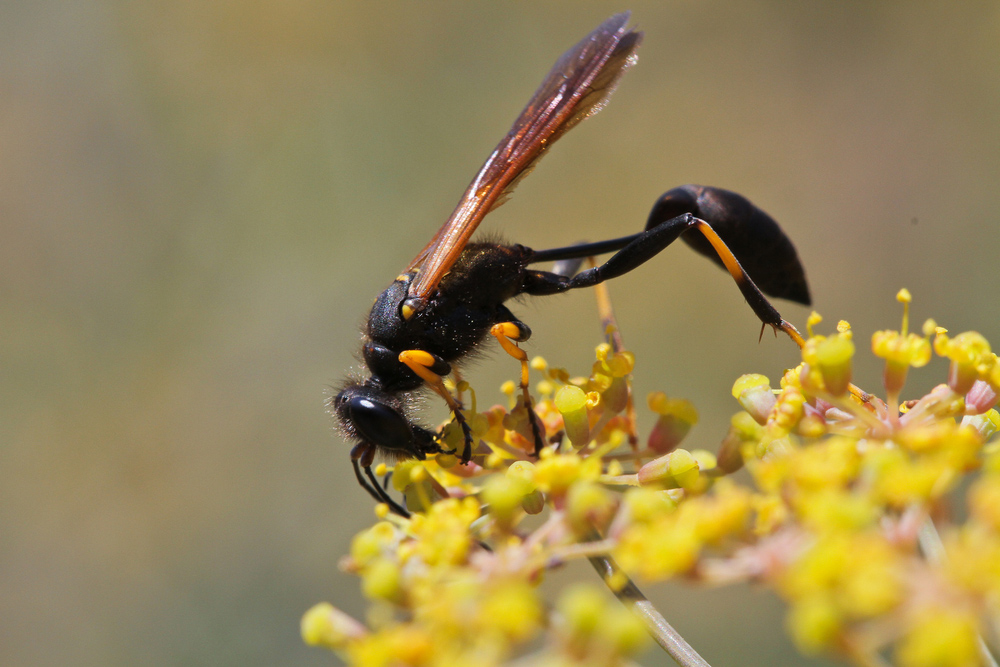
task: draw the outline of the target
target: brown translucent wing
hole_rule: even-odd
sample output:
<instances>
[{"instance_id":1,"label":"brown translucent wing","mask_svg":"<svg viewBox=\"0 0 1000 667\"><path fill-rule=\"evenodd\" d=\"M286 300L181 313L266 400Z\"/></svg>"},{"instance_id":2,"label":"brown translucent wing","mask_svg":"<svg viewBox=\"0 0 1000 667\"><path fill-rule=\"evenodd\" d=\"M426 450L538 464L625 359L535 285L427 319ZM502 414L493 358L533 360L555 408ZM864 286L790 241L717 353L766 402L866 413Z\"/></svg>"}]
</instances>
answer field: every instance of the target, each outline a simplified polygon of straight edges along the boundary
<instances>
[{"instance_id":1,"label":"brown translucent wing","mask_svg":"<svg viewBox=\"0 0 1000 667\"><path fill-rule=\"evenodd\" d=\"M484 216L507 200L520 180L529 172L552 143L583 119L599 111L607 100L621 75L633 62L643 33L626 29L629 16L627 12L610 18L563 55L556 63L503 140L498 144L466 191L453 213L431 241L411 263L408 270L421 269L409 289L409 295L419 303L428 297L455 262Z\"/></svg>"}]
</instances>

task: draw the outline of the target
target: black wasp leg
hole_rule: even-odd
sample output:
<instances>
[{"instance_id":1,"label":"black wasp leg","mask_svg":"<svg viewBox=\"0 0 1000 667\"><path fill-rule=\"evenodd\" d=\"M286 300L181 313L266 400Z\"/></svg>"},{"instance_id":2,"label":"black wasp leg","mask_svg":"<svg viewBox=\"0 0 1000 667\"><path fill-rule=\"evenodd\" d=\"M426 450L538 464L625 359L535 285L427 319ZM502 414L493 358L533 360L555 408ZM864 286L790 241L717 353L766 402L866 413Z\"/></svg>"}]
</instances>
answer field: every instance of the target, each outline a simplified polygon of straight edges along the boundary
<instances>
[{"instance_id":1,"label":"black wasp leg","mask_svg":"<svg viewBox=\"0 0 1000 667\"><path fill-rule=\"evenodd\" d=\"M615 251L623 248L643 234L638 233L628 236L594 243L584 242L564 247L539 251L533 250L531 258L529 263L577 259L582 259Z\"/></svg>"},{"instance_id":2,"label":"black wasp leg","mask_svg":"<svg viewBox=\"0 0 1000 667\"><path fill-rule=\"evenodd\" d=\"M527 353L514 343L528 340L531 334L530 327L516 319L512 313L504 305L499 308L499 315L504 321L494 325L491 329L491 334L496 337L502 348L509 354L520 362L521 369L520 386L531 429L534 442L534 456L539 456L544 445L541 428L537 416L534 411L529 389L529 367Z\"/></svg>"},{"instance_id":3,"label":"black wasp leg","mask_svg":"<svg viewBox=\"0 0 1000 667\"><path fill-rule=\"evenodd\" d=\"M569 277L543 271L526 271L521 292L532 295L548 295L584 287L589 287L624 274L636 268L656 255L694 225L694 216L687 214L677 216L643 232L629 236L602 242L580 244L563 248L541 251L533 251L529 263L584 257L619 250L603 264Z\"/></svg>"},{"instance_id":4,"label":"black wasp leg","mask_svg":"<svg viewBox=\"0 0 1000 667\"><path fill-rule=\"evenodd\" d=\"M471 461L473 444L474 439L472 431L462 411L462 406L456 402L457 408L453 407L452 409L456 419L462 429L464 444L460 460L463 465L467 464ZM446 450L451 453L455 450Z\"/></svg>"},{"instance_id":5,"label":"black wasp leg","mask_svg":"<svg viewBox=\"0 0 1000 667\"><path fill-rule=\"evenodd\" d=\"M470 462L472 455L473 435L470 427L462 411L462 405L447 389L444 385L443 376L451 372L451 367L446 361L434 354L421 350L407 350L399 354L399 361L407 366L417 375L433 390L444 399L453 413L463 432L464 444L461 459L463 465Z\"/></svg>"},{"instance_id":6,"label":"black wasp leg","mask_svg":"<svg viewBox=\"0 0 1000 667\"><path fill-rule=\"evenodd\" d=\"M401 505L394 501L388 494L387 489L381 487L370 466L366 466L364 469L365 474L373 486L378 489L384 500L389 506L392 511L401 516L405 517L409 517L410 513Z\"/></svg>"},{"instance_id":7,"label":"black wasp leg","mask_svg":"<svg viewBox=\"0 0 1000 667\"><path fill-rule=\"evenodd\" d=\"M751 308L764 324L784 330L795 338L788 330L792 326L787 324L758 288L720 237L714 232L709 224L688 212L665 221L639 234L605 242L575 246L576 252L589 254L598 248L614 247L621 243L626 243L621 249L603 264L581 272L570 278L542 271L526 271L522 289L524 293L535 295L551 294L579 288L588 287L625 274L641 265L662 251L685 232L693 228L698 229L706 238L734 279ZM532 262L547 259L573 257L574 246L553 251L543 251L532 256Z\"/></svg>"},{"instance_id":8,"label":"black wasp leg","mask_svg":"<svg viewBox=\"0 0 1000 667\"><path fill-rule=\"evenodd\" d=\"M358 459L352 456L352 465L359 485L375 499L378 503L386 503L393 512L404 517L409 517L410 513L403 507L389 496L387 491L380 486L371 469L370 464L366 465L360 465ZM362 466L371 483L362 476L361 472Z\"/></svg>"},{"instance_id":9,"label":"black wasp leg","mask_svg":"<svg viewBox=\"0 0 1000 667\"><path fill-rule=\"evenodd\" d=\"M686 213L706 222L721 239L759 289L768 295L810 305L810 296L804 270L792 242L773 218L738 193L710 186L686 185L671 190L660 197L651 209L645 228L648 232ZM641 237L642 233L620 238L534 252L530 263L580 258L621 250ZM684 234L681 238L691 247L723 268L728 268L717 248L702 234Z\"/></svg>"}]
</instances>

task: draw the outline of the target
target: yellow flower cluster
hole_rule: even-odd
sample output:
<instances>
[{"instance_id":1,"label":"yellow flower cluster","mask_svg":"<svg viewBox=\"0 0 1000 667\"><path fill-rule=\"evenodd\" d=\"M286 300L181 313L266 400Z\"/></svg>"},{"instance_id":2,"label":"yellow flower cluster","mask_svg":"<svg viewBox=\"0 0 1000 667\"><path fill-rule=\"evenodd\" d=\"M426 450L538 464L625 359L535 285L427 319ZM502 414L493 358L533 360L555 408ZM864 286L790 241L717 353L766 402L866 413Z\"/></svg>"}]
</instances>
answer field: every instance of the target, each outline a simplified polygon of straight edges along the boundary
<instances>
[{"instance_id":1,"label":"yellow flower cluster","mask_svg":"<svg viewBox=\"0 0 1000 667\"><path fill-rule=\"evenodd\" d=\"M654 392L647 401L656 422L644 444L637 438L629 378L636 364L632 354L601 344L588 377L577 377L538 358L530 366L544 377L534 388L533 408L547 445L536 460L531 422L522 396L512 383L505 388L510 403L466 414L477 442L472 462L461 466L453 454L395 464L391 481L413 515L396 517L380 506L377 524L357 536L340 568L357 576L372 607L364 624L323 603L306 612L301 625L306 642L335 650L352 665L499 665L514 660L527 665L624 665L646 646L646 626L629 609L637 589L629 577L646 582L682 577L713 584L751 580L767 584L788 603L787 629L803 653L829 652L863 665L879 664L885 655L904 667L945 667L978 664L983 639L995 641L1000 622L1000 444L990 441L999 427L1000 364L983 337L971 332L952 336L932 321L911 335L905 313L901 330L873 334L872 353L885 361L883 400L851 383L856 346L850 326L841 321L833 335L812 335L821 318L812 315L800 365L784 373L776 390L763 375L742 376L732 390L740 407L717 453L679 447L699 418L691 403ZM626 606L593 587L570 587L546 605L537 588L548 570L582 557L609 566L601 575ZM902 401L908 369L926 366L933 352L949 361L948 380L921 397ZM442 428L442 442L460 446L462 433L452 423ZM753 484L742 484L727 476L745 467ZM898 297L906 309L911 297L904 291Z\"/></svg>"},{"instance_id":2,"label":"yellow flower cluster","mask_svg":"<svg viewBox=\"0 0 1000 667\"><path fill-rule=\"evenodd\" d=\"M804 652L835 651L865 665L894 643L897 664L914 667L978 664L979 634L1000 622L1000 522L1000 493L988 438L998 429L996 359L983 337L971 331L951 338L932 322L925 326L923 338L909 333L903 332L879 331L872 338L873 353L885 359L886 402L850 384L854 348L846 325L831 337L811 336L803 349L803 364L786 373L766 417L762 399L747 399L751 391L762 396L767 385L758 375L738 380L733 392L758 426L735 435L758 490L770 500L756 502L759 540L754 548L772 558L779 547L785 561L766 576L789 603L788 628ZM947 381L919 399L898 403L908 369L928 364L933 337L933 351L952 362ZM947 508L967 475L981 472L967 494L969 518L964 524L933 520Z\"/></svg>"}]
</instances>

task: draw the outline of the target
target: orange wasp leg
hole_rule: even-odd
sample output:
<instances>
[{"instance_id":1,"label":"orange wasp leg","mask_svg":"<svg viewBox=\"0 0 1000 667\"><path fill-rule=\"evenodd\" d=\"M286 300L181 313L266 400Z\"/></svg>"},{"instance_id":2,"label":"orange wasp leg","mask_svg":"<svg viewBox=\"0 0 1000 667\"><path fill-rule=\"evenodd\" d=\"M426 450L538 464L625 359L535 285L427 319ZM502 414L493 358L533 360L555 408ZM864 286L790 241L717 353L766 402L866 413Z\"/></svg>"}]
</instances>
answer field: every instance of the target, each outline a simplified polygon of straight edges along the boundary
<instances>
[{"instance_id":1,"label":"orange wasp leg","mask_svg":"<svg viewBox=\"0 0 1000 667\"><path fill-rule=\"evenodd\" d=\"M471 429L462 411L462 405L445 387L442 375L433 370L434 366L439 366L444 362L431 353L421 350L405 350L399 354L398 359L418 376L436 393L443 398L453 413L463 432L464 440L464 446L461 458L461 463L466 464L471 460L473 437Z\"/></svg>"},{"instance_id":2,"label":"orange wasp leg","mask_svg":"<svg viewBox=\"0 0 1000 667\"><path fill-rule=\"evenodd\" d=\"M532 399L529 390L529 367L527 353L516 345L516 342L526 340L530 334L524 325L513 322L502 322L491 327L490 333L495 337L506 352L520 362L521 370L520 386L525 407L527 411L535 446L535 457L539 455L544 444L540 427L537 416L534 412Z\"/></svg>"},{"instance_id":3,"label":"orange wasp leg","mask_svg":"<svg viewBox=\"0 0 1000 667\"><path fill-rule=\"evenodd\" d=\"M709 242L747 300L752 303L755 297L763 298L746 273L731 250L708 223L695 217L694 225L697 229ZM801 349L805 343L801 335L795 327L783 319L777 324L771 324L775 329L779 329L791 338ZM770 323L765 323L762 327L761 334L763 334L763 327Z\"/></svg>"}]
</instances>

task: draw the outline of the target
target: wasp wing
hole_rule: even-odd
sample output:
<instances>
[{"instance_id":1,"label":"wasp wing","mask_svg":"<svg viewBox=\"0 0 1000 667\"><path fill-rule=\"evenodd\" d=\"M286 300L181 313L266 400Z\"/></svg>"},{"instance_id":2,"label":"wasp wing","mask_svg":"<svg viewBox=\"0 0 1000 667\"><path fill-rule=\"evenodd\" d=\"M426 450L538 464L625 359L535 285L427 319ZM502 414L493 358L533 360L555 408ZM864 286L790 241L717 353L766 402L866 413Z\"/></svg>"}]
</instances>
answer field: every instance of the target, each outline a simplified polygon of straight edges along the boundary
<instances>
[{"instance_id":1,"label":"wasp wing","mask_svg":"<svg viewBox=\"0 0 1000 667\"><path fill-rule=\"evenodd\" d=\"M597 112L603 107L622 74L635 60L635 53L643 33L627 30L629 12L612 16L562 56L543 81L508 133L496 147L468 188L453 213L431 241L411 263L408 270L421 269L409 288L409 295L418 305L428 297L455 262L484 216L505 201L522 178L529 173L551 144L583 119Z\"/></svg>"}]
</instances>

